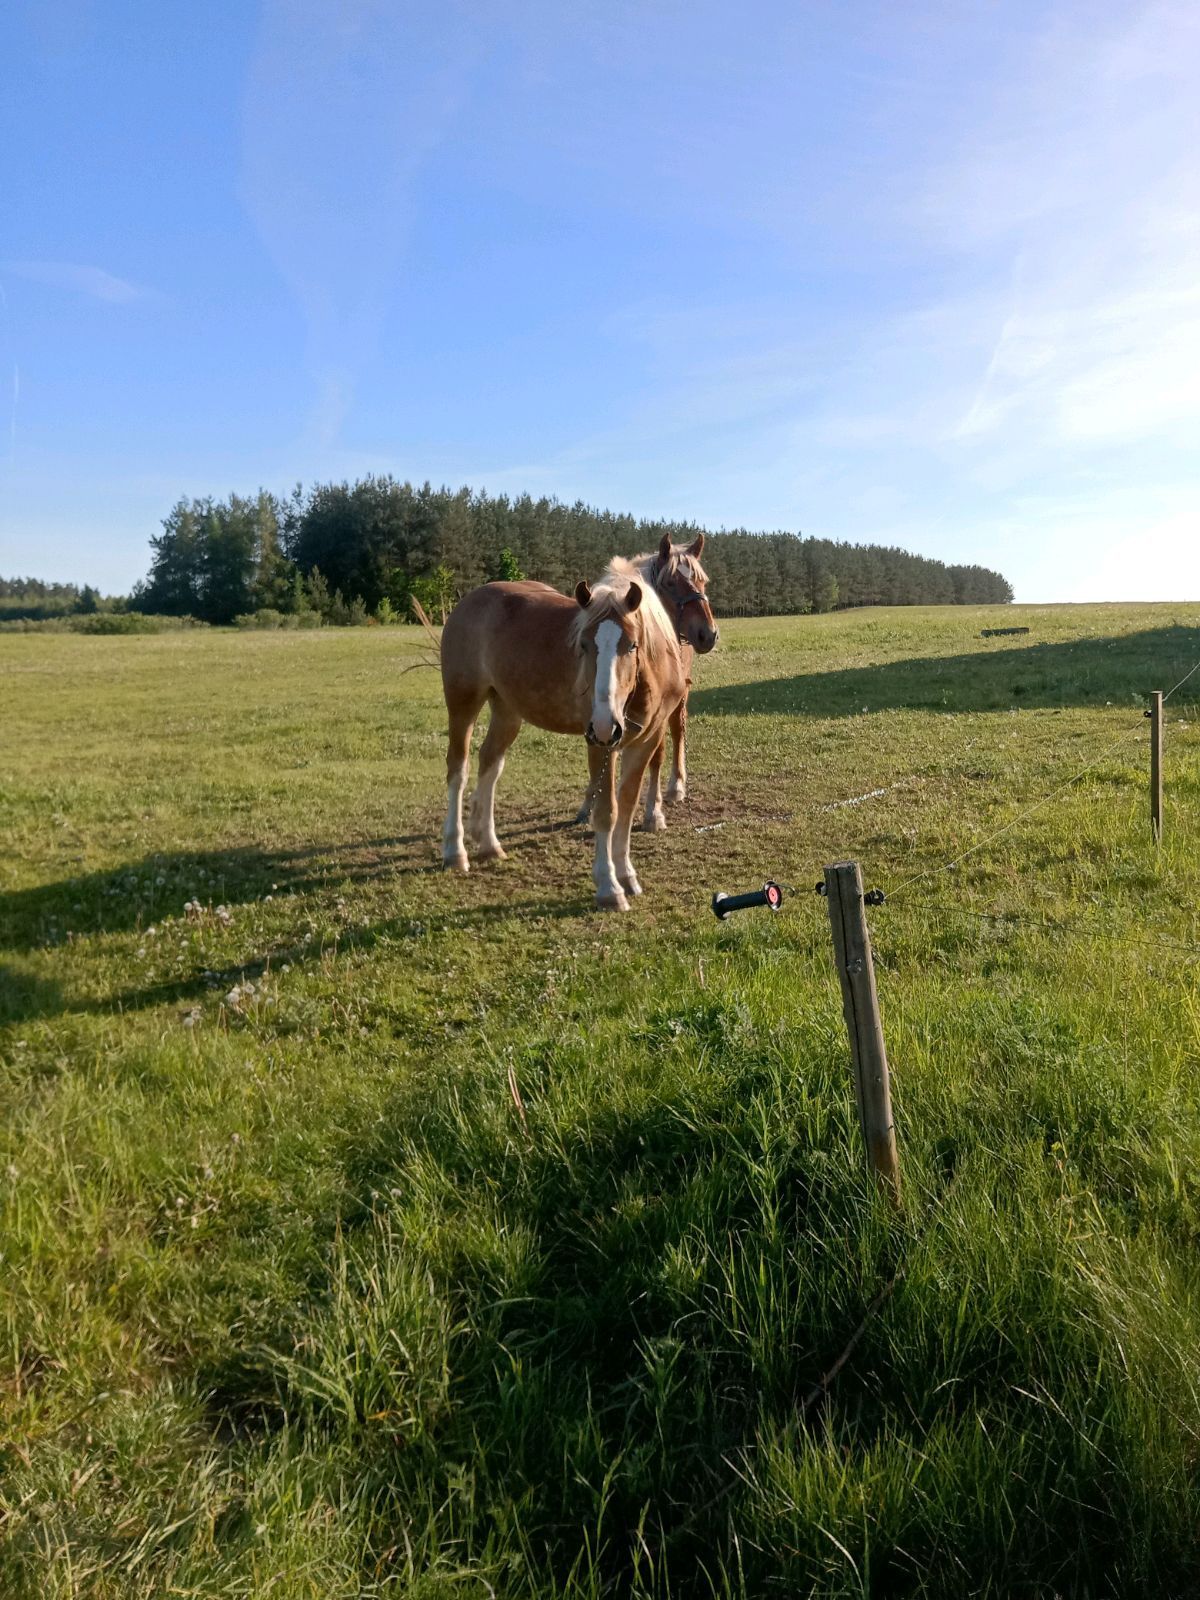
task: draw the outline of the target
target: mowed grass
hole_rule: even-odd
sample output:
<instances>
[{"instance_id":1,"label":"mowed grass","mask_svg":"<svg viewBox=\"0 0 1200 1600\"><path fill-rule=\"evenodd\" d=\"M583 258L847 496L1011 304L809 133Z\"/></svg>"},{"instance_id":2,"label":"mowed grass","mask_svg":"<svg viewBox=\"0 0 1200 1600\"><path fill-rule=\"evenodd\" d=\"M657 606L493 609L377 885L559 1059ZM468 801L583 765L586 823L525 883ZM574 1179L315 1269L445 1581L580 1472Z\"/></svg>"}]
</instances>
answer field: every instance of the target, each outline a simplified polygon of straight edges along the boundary
<instances>
[{"instance_id":1,"label":"mowed grass","mask_svg":"<svg viewBox=\"0 0 1200 1600\"><path fill-rule=\"evenodd\" d=\"M589 840L569 822L584 782L582 747L526 729L510 757L497 808L510 859L458 878L439 871L445 716L416 631L2 638L0 1046L4 1098L0 1393L0 1591L6 1596L348 1596L1185 1595L1200 1586L1200 1307L1199 674L1169 703L1166 841L1149 841L1143 699L1200 659L1200 606L903 610L725 623L719 652L697 664L690 742L692 795L663 836L634 838L645 896L624 918L592 912ZM896 898L870 912L898 1123L905 1207L893 1216L864 1174L824 904L811 890L825 862L849 857ZM708 898L770 877L797 887L781 912L715 922ZM1091 761L1086 776L1028 816L1022 812ZM1028 637L981 640L996 625L1029 626ZM861 1333L826 1392L813 1389Z\"/></svg>"}]
</instances>

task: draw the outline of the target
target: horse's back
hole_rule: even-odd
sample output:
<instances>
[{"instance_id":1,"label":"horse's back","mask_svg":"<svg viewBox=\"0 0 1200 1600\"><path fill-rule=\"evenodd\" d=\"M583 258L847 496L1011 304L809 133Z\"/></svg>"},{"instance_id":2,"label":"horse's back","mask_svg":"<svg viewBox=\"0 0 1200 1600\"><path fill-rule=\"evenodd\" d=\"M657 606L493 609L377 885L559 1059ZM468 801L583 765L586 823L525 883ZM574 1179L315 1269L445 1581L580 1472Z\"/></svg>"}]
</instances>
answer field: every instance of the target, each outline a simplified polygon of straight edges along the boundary
<instances>
[{"instance_id":1,"label":"horse's back","mask_svg":"<svg viewBox=\"0 0 1200 1600\"><path fill-rule=\"evenodd\" d=\"M523 580L518 582L493 582L475 588L460 600L446 621L442 638L442 659L471 661L501 638L519 633L529 636L548 634L565 639L566 629L576 609L576 602L543 583Z\"/></svg>"},{"instance_id":2,"label":"horse's back","mask_svg":"<svg viewBox=\"0 0 1200 1600\"><path fill-rule=\"evenodd\" d=\"M574 688L575 662L566 637L578 603L543 583L525 580L517 582L494 582L476 588L463 597L445 623L441 647L443 683L448 703L455 697L470 698L496 693L524 718L553 731L580 731Z\"/></svg>"}]
</instances>

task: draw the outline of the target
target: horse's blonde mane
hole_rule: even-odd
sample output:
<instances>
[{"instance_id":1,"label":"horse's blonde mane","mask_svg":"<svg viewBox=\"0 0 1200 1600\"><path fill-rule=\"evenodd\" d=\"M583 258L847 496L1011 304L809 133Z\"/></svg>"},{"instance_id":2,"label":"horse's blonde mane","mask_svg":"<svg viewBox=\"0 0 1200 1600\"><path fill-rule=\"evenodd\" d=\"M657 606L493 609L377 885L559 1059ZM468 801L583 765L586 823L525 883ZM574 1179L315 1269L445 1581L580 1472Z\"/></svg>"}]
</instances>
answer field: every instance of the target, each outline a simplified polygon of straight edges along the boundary
<instances>
[{"instance_id":1,"label":"horse's blonde mane","mask_svg":"<svg viewBox=\"0 0 1200 1600\"><path fill-rule=\"evenodd\" d=\"M604 579L626 576L635 577L645 584L656 588L657 580L665 568L671 568L677 564L686 566L687 576L703 585L708 583L708 575L696 555L692 554L688 547L672 545L670 558L663 562L658 550L645 552L630 558L616 556L610 562L604 574Z\"/></svg>"},{"instance_id":2,"label":"horse's blonde mane","mask_svg":"<svg viewBox=\"0 0 1200 1600\"><path fill-rule=\"evenodd\" d=\"M666 612L651 582L640 569L636 561L615 556L593 590L589 606L580 609L569 628L568 639L573 650L578 651L587 632L605 619L620 620L629 617L637 635L639 646L644 648L652 661L666 654L678 655L678 644ZM626 596L632 582L638 582L643 596L637 610L630 615L626 610Z\"/></svg>"}]
</instances>

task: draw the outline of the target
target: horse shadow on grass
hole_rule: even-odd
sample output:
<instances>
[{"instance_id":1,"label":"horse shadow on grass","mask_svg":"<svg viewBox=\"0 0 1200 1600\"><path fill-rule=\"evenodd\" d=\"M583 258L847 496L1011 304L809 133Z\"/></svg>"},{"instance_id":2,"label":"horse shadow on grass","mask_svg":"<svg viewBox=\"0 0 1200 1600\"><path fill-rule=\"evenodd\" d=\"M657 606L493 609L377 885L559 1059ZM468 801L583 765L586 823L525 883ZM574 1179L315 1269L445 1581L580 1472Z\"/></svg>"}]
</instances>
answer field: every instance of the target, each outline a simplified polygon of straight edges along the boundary
<instances>
[{"instance_id":1,"label":"horse shadow on grass","mask_svg":"<svg viewBox=\"0 0 1200 1600\"><path fill-rule=\"evenodd\" d=\"M199 902L207 918L215 905L235 909L256 902L324 893L359 883L389 882L410 874L444 875L428 832L337 844L275 850L251 847L216 851L154 854L130 865L0 894L0 951L26 952L69 949L74 939L134 932L179 917L188 902ZM464 933L509 920L581 918L595 911L590 898L576 894L554 899L542 897L462 906L444 911L398 912L365 925L343 925L321 940L286 935L225 966L198 968L171 978L87 999L71 996L61 983L27 972L16 962L0 962L0 1024L72 1013L110 1013L193 1002L220 987L259 978L285 964L297 968L319 961L332 946L344 954L451 931ZM528 835L560 831L558 821L531 824ZM428 860L400 852L416 844L428 850Z\"/></svg>"},{"instance_id":2,"label":"horse shadow on grass","mask_svg":"<svg viewBox=\"0 0 1200 1600\"><path fill-rule=\"evenodd\" d=\"M70 1008L60 984L25 971L9 962L0 961L0 1025L23 1022L40 1017L56 1015Z\"/></svg>"},{"instance_id":3,"label":"horse shadow on grass","mask_svg":"<svg viewBox=\"0 0 1200 1600\"><path fill-rule=\"evenodd\" d=\"M132 988L109 996L87 1009L121 1012L195 1000L230 983L256 982L271 970L285 965L297 968L317 962L333 947L341 955L370 952L377 946L451 931L466 932L509 920L582 918L594 912L592 900L579 898L571 901L525 900L470 907L438 915L397 916L364 927L340 929L336 939L321 943L300 941L278 944L250 958L217 970L207 969L155 984Z\"/></svg>"},{"instance_id":4,"label":"horse shadow on grass","mask_svg":"<svg viewBox=\"0 0 1200 1600\"><path fill-rule=\"evenodd\" d=\"M984 642L978 651L952 656L913 658L837 671L817 671L767 680L696 689L688 702L694 715L795 715L836 718L878 711L905 709L955 713L1032 708L1098 707L1141 703L1152 689L1170 690L1200 659L1200 628L1175 625L1133 633L1014 647L1002 640ZM1200 682L1198 673L1188 693Z\"/></svg>"},{"instance_id":5,"label":"horse shadow on grass","mask_svg":"<svg viewBox=\"0 0 1200 1600\"><path fill-rule=\"evenodd\" d=\"M130 932L181 914L188 902L235 907L274 896L298 895L364 881L439 870L428 832L341 843L274 849L252 846L207 851L159 852L118 867L0 893L0 950L26 951L68 941L68 937ZM402 852L416 845L429 847L427 861Z\"/></svg>"},{"instance_id":6,"label":"horse shadow on grass","mask_svg":"<svg viewBox=\"0 0 1200 1600\"><path fill-rule=\"evenodd\" d=\"M72 876L0 894L0 950L27 951L65 944L72 938L133 932L182 914L188 902L232 908L267 899L318 893L350 885L442 874L437 822L421 832L330 843L271 848L256 845L223 849L157 852L114 868ZM517 815L505 829L507 838L530 843L578 832L580 839L587 837L569 815Z\"/></svg>"}]
</instances>

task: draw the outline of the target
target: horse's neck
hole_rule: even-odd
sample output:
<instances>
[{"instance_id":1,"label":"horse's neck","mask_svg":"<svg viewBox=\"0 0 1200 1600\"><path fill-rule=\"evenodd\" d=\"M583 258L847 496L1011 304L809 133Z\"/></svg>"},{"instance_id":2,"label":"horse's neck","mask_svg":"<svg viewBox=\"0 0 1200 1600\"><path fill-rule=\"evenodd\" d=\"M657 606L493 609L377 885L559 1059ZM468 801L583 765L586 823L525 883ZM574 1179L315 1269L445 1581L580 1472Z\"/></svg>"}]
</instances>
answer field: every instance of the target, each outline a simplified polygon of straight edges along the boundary
<instances>
[{"instance_id":1,"label":"horse's neck","mask_svg":"<svg viewBox=\"0 0 1200 1600\"><path fill-rule=\"evenodd\" d=\"M641 671L633 692L629 699L628 707L635 719L647 726L655 720L663 720L673 712L680 699L685 695L689 681L690 647L680 646L677 653L665 652L660 656L653 669Z\"/></svg>"}]
</instances>

